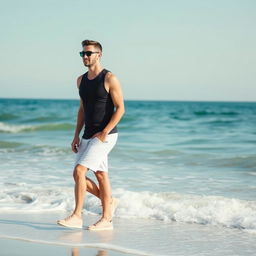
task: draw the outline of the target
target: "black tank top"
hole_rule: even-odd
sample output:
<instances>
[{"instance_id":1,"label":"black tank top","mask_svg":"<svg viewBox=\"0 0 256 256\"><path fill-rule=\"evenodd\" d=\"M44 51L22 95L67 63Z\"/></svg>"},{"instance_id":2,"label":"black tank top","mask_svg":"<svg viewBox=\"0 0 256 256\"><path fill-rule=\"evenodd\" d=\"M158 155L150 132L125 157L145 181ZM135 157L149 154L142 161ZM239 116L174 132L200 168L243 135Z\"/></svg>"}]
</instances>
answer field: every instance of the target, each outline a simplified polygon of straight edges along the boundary
<instances>
[{"instance_id":1,"label":"black tank top","mask_svg":"<svg viewBox=\"0 0 256 256\"><path fill-rule=\"evenodd\" d=\"M85 121L85 127L83 137L84 139L88 139L96 133L102 131L109 122L113 114L114 110L114 105L110 94L106 90L104 84L105 76L110 71L103 69L94 79L90 80L88 78L88 71L82 77L79 89L79 94L83 102L84 107ZM117 127L114 127L108 134L117 133Z\"/></svg>"}]
</instances>

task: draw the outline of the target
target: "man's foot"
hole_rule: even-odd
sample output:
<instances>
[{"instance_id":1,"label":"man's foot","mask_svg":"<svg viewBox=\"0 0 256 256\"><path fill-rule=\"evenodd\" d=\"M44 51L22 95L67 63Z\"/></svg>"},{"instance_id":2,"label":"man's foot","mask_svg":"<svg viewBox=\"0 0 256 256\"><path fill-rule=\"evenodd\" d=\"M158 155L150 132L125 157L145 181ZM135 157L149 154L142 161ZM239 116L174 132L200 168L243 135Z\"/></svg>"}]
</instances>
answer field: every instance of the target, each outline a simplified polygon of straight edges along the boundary
<instances>
[{"instance_id":1,"label":"man's foot","mask_svg":"<svg viewBox=\"0 0 256 256\"><path fill-rule=\"evenodd\" d=\"M69 216L66 218L62 220L58 220L57 223L58 224L66 227L75 228L82 228L83 224L83 222L82 218L74 214L70 215L72 216Z\"/></svg>"},{"instance_id":2,"label":"man's foot","mask_svg":"<svg viewBox=\"0 0 256 256\"><path fill-rule=\"evenodd\" d=\"M94 224L89 226L88 229L88 230L93 231L109 230L113 230L113 225L112 221L113 220L109 221L103 218L102 217L99 221Z\"/></svg>"},{"instance_id":3,"label":"man's foot","mask_svg":"<svg viewBox=\"0 0 256 256\"><path fill-rule=\"evenodd\" d=\"M119 201L117 198L112 198L111 205L111 214L113 218L116 209L118 205Z\"/></svg>"}]
</instances>

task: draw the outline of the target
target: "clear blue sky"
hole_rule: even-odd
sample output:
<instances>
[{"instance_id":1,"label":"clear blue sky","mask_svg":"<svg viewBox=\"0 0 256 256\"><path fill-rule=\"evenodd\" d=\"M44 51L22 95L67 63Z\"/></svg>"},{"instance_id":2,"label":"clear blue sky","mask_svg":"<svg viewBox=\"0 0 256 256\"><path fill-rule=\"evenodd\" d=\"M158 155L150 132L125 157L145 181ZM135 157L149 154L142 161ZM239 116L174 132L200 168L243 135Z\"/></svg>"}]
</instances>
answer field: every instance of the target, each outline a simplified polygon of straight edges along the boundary
<instances>
[{"instance_id":1,"label":"clear blue sky","mask_svg":"<svg viewBox=\"0 0 256 256\"><path fill-rule=\"evenodd\" d=\"M98 1L75 0L65 1L10 0L1 2L0 26L1 30L0 87L0 97L53 98L78 98L76 86L76 78L86 72L78 53L81 49L81 41L85 39L92 39L100 41L103 46L103 54L102 65L116 74L121 82L126 99L181 100L198 100L255 101L256 97L256 0L161 0L157 1L145 0L136 0L122 1L118 0Z\"/></svg>"}]
</instances>

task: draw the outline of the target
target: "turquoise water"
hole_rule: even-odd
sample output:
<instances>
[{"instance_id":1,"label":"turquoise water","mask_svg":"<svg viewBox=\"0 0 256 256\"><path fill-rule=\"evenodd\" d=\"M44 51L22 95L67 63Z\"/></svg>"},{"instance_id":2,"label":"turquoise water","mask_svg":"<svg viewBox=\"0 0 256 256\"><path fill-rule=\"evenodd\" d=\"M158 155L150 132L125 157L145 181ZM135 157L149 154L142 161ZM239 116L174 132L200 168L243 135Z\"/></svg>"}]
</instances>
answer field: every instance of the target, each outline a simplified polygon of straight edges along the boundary
<instances>
[{"instance_id":1,"label":"turquoise water","mask_svg":"<svg viewBox=\"0 0 256 256\"><path fill-rule=\"evenodd\" d=\"M142 102L128 101L126 105L126 112L125 116L119 125L119 143L111 155L114 183L123 185L125 175L125 187L140 190L174 191L220 195L245 199L254 199L256 195L255 179L256 171L256 150L255 146L256 138L256 103L223 103L201 102L154 102L146 101ZM64 155L71 158L72 154L69 147L74 132L78 101L66 100L13 100L1 99L0 104L0 135L1 159L5 159L3 154L15 155L18 151L20 156L31 159L31 153L40 154ZM134 184L133 179L138 180L143 179L142 184ZM47 159L42 159L47 167Z\"/></svg>"},{"instance_id":2,"label":"turquoise water","mask_svg":"<svg viewBox=\"0 0 256 256\"><path fill-rule=\"evenodd\" d=\"M204 224L229 228L245 229L251 232L256 231L256 146L256 103L199 102L125 101L126 113L119 125L119 141L110 155L110 176L114 195L123 200L116 213L118 218L134 218L155 219L160 221ZM1 180L0 211L70 211L73 206L73 186L72 171L74 156L69 146L73 138L79 101L74 100L0 99L0 174ZM89 197L85 207L86 212L99 213L98 204L93 197Z\"/></svg>"}]
</instances>

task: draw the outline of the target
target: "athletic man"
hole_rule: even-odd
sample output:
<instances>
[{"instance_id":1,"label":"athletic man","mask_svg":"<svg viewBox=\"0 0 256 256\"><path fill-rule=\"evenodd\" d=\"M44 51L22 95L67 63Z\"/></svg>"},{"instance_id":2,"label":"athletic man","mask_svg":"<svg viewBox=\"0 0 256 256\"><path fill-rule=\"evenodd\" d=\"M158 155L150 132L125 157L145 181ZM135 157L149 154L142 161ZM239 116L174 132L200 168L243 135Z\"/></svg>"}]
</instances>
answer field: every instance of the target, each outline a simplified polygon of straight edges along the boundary
<instances>
[{"instance_id":1,"label":"athletic man","mask_svg":"<svg viewBox=\"0 0 256 256\"><path fill-rule=\"evenodd\" d=\"M80 106L78 111L77 122L74 138L71 145L73 150L77 155L73 175L75 183L74 193L75 195L75 208L72 214L66 218L57 222L58 224L69 227L82 228L83 224L82 215L82 211L86 190L101 199L103 211L102 217L94 224L88 227L89 230L106 230L113 229L112 219L118 200L111 197L111 188L108 176L108 154L114 146L117 140L118 135L116 126L125 112L121 86L116 76L107 70L102 68L100 61L102 54L102 47L100 43L92 40L85 40L82 42L83 50L80 54L83 60L84 65L88 68L89 71L77 78L77 86L79 90L80 100ZM85 176L89 169L93 171L97 179L99 186L90 179ZM85 124L84 133L80 142L79 134Z\"/></svg>"}]
</instances>

